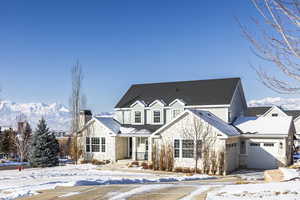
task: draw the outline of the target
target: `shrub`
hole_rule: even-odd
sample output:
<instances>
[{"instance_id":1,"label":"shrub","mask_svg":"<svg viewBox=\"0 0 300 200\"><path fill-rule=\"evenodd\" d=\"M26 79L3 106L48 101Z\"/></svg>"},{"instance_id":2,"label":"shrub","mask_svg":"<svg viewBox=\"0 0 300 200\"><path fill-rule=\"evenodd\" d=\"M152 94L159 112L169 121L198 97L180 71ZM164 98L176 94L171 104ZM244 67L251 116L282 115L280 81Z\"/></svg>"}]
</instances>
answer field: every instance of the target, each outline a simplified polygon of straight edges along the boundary
<instances>
[{"instance_id":1,"label":"shrub","mask_svg":"<svg viewBox=\"0 0 300 200\"><path fill-rule=\"evenodd\" d=\"M139 162L138 161L134 161L130 163L133 165L139 166Z\"/></svg>"},{"instance_id":2,"label":"shrub","mask_svg":"<svg viewBox=\"0 0 300 200\"><path fill-rule=\"evenodd\" d=\"M186 167L184 168L183 168L182 172L185 173L192 173L192 172L191 168Z\"/></svg>"},{"instance_id":3,"label":"shrub","mask_svg":"<svg viewBox=\"0 0 300 200\"><path fill-rule=\"evenodd\" d=\"M225 161L225 156L224 152L219 152L218 159L218 169L219 175L223 175L224 171Z\"/></svg>"},{"instance_id":4,"label":"shrub","mask_svg":"<svg viewBox=\"0 0 300 200\"><path fill-rule=\"evenodd\" d=\"M196 173L201 174L202 173L201 169L197 168ZM195 173L195 168L192 168L190 169L192 173Z\"/></svg>"},{"instance_id":5,"label":"shrub","mask_svg":"<svg viewBox=\"0 0 300 200\"><path fill-rule=\"evenodd\" d=\"M149 165L145 162L142 162L141 165L142 167L147 166Z\"/></svg>"},{"instance_id":6,"label":"shrub","mask_svg":"<svg viewBox=\"0 0 300 200\"><path fill-rule=\"evenodd\" d=\"M160 149L159 162L159 169L162 171L166 170L166 166L165 153L165 145L162 145Z\"/></svg>"},{"instance_id":7,"label":"shrub","mask_svg":"<svg viewBox=\"0 0 300 200\"><path fill-rule=\"evenodd\" d=\"M148 167L149 169L153 169L153 164L149 164Z\"/></svg>"},{"instance_id":8,"label":"shrub","mask_svg":"<svg viewBox=\"0 0 300 200\"><path fill-rule=\"evenodd\" d=\"M166 170L168 171L172 171L174 167L174 160L173 153L173 149L172 145L168 144L166 147L165 151L166 161Z\"/></svg>"},{"instance_id":9,"label":"shrub","mask_svg":"<svg viewBox=\"0 0 300 200\"><path fill-rule=\"evenodd\" d=\"M149 169L149 168L148 164L144 165L143 164L142 169Z\"/></svg>"},{"instance_id":10,"label":"shrub","mask_svg":"<svg viewBox=\"0 0 300 200\"><path fill-rule=\"evenodd\" d=\"M91 162L87 160L86 160L82 160L81 159L80 164L87 164Z\"/></svg>"},{"instance_id":11,"label":"shrub","mask_svg":"<svg viewBox=\"0 0 300 200\"><path fill-rule=\"evenodd\" d=\"M106 163L104 161L100 161L100 160L93 159L91 163L95 165L103 165Z\"/></svg>"},{"instance_id":12,"label":"shrub","mask_svg":"<svg viewBox=\"0 0 300 200\"><path fill-rule=\"evenodd\" d=\"M180 172L184 172L183 171L182 167L177 167L173 170L178 173Z\"/></svg>"},{"instance_id":13,"label":"shrub","mask_svg":"<svg viewBox=\"0 0 300 200\"><path fill-rule=\"evenodd\" d=\"M105 160L105 164L109 164L110 162L110 160Z\"/></svg>"}]
</instances>

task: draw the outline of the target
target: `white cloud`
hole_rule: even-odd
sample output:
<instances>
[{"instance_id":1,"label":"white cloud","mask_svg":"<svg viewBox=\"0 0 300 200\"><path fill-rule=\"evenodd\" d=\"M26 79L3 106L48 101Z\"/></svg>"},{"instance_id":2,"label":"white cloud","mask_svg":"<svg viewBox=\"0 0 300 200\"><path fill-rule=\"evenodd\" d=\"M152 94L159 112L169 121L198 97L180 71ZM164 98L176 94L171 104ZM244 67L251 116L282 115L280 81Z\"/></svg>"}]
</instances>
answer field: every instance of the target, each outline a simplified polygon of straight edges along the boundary
<instances>
[{"instance_id":1,"label":"white cloud","mask_svg":"<svg viewBox=\"0 0 300 200\"><path fill-rule=\"evenodd\" d=\"M295 109L300 109L300 98L291 98L273 97L267 97L265 98L256 100L252 100L248 102L248 105L251 106L273 106L271 105L281 106L282 108L290 110Z\"/></svg>"}]
</instances>

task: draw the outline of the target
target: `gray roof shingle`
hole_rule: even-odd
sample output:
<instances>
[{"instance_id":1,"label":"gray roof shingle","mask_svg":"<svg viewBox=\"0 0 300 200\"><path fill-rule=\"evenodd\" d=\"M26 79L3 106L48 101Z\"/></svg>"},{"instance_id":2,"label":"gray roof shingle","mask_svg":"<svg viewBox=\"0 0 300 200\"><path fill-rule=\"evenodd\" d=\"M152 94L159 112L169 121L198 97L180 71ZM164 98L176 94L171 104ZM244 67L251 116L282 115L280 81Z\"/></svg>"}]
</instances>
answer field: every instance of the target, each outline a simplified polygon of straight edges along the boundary
<instances>
[{"instance_id":1,"label":"gray roof shingle","mask_svg":"<svg viewBox=\"0 0 300 200\"><path fill-rule=\"evenodd\" d=\"M170 82L157 83L143 84L138 84L132 85L129 89L117 104L114 108L121 108L130 107L131 104L138 100L145 102L148 105L155 100L163 100L167 105L176 99L181 99L185 101L187 105L215 105L230 104L232 98L235 90L237 86L240 81L240 78L227 78L225 79L218 79L200 80L192 81Z\"/></svg>"},{"instance_id":2,"label":"gray roof shingle","mask_svg":"<svg viewBox=\"0 0 300 200\"><path fill-rule=\"evenodd\" d=\"M246 116L250 116L251 118L251 116L255 117L261 115L262 115L268 111L271 107L272 106L262 106L258 107L248 107L246 112L245 115Z\"/></svg>"}]
</instances>

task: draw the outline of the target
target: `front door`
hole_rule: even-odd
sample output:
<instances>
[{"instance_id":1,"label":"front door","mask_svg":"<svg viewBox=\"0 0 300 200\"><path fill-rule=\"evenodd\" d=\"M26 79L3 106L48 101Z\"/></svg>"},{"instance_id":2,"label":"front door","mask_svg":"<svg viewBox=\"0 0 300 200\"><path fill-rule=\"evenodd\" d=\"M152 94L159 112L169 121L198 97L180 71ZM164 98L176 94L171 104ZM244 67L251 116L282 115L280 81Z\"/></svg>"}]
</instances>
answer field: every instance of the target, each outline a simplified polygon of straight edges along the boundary
<instances>
[{"instance_id":1,"label":"front door","mask_svg":"<svg viewBox=\"0 0 300 200\"><path fill-rule=\"evenodd\" d=\"M128 140L128 157L131 158L132 158L132 137L129 137Z\"/></svg>"}]
</instances>

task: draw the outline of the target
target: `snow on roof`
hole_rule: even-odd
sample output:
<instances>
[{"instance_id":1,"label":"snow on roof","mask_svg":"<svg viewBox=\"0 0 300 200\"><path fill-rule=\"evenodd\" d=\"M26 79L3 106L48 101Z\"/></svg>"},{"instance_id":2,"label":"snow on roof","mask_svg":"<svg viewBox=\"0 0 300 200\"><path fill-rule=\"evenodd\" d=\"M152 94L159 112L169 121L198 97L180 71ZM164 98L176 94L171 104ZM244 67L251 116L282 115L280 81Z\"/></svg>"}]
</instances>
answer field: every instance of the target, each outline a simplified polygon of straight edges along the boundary
<instances>
[{"instance_id":1,"label":"snow on roof","mask_svg":"<svg viewBox=\"0 0 300 200\"><path fill-rule=\"evenodd\" d=\"M235 121L234 125L239 129L245 133L249 133L268 134L288 134L292 120L292 116L288 116L286 117L240 117Z\"/></svg>"},{"instance_id":2,"label":"snow on roof","mask_svg":"<svg viewBox=\"0 0 300 200\"><path fill-rule=\"evenodd\" d=\"M97 117L93 117L96 119L101 122L101 123L107 127L115 133L118 133L120 129L121 125L115 120L114 121L113 117L109 116L110 117L105 117L101 116L103 117L95 116Z\"/></svg>"},{"instance_id":3,"label":"snow on roof","mask_svg":"<svg viewBox=\"0 0 300 200\"><path fill-rule=\"evenodd\" d=\"M240 135L240 134L236 129L236 128L231 125L228 124L216 116L211 113L212 112L207 111L191 109L187 109L196 115L198 117L202 119L208 123L212 126L216 128L220 131L228 136L233 136Z\"/></svg>"},{"instance_id":4,"label":"snow on roof","mask_svg":"<svg viewBox=\"0 0 300 200\"><path fill-rule=\"evenodd\" d=\"M140 135L140 136L144 135L148 136L151 135L152 132L146 129L139 129L132 127L121 127L120 130L120 134L124 136L136 135Z\"/></svg>"},{"instance_id":5,"label":"snow on roof","mask_svg":"<svg viewBox=\"0 0 300 200\"><path fill-rule=\"evenodd\" d=\"M96 116L95 119L99 121L105 126L111 130L116 134L118 134L124 136L131 135L129 136L137 135L135 136L142 135L150 135L152 132L149 130L142 128L144 129L141 129L134 127L123 126L112 117L113 116L106 117L100 116L102 117Z\"/></svg>"}]
</instances>

